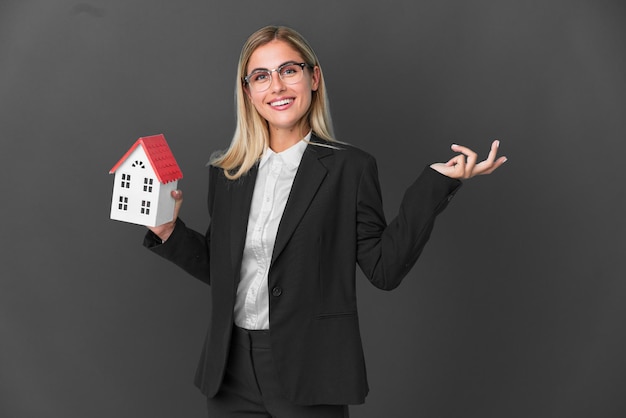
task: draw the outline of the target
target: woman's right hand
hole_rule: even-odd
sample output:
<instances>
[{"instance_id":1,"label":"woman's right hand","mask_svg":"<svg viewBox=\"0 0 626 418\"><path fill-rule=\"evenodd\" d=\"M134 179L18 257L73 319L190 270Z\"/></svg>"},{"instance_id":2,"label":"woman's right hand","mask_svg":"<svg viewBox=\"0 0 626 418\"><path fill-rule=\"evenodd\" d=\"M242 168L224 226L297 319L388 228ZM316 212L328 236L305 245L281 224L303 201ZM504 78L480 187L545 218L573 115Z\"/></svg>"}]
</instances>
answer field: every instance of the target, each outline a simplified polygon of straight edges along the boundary
<instances>
[{"instance_id":1,"label":"woman's right hand","mask_svg":"<svg viewBox=\"0 0 626 418\"><path fill-rule=\"evenodd\" d=\"M155 234L164 242L169 238L173 231L175 226L183 199L183 195L181 190L173 190L171 193L172 198L175 200L175 204L174 213L172 221L166 223L155 227L148 226L148 229L152 231Z\"/></svg>"}]
</instances>

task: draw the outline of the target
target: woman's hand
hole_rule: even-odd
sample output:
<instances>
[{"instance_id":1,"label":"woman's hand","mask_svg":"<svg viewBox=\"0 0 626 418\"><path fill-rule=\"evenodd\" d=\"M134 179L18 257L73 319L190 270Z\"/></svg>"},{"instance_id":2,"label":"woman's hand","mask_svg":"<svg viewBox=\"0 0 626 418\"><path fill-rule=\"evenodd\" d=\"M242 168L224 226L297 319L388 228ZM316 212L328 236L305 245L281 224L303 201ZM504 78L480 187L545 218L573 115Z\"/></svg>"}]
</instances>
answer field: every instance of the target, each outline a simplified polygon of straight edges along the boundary
<instances>
[{"instance_id":1,"label":"woman's hand","mask_svg":"<svg viewBox=\"0 0 626 418\"><path fill-rule=\"evenodd\" d=\"M182 192L181 190L173 190L171 193L171 197L175 199L175 203L174 214L172 221L166 223L155 227L148 227L151 231L159 237L164 242L169 238L173 231L175 226L183 199Z\"/></svg>"},{"instance_id":2,"label":"woman's hand","mask_svg":"<svg viewBox=\"0 0 626 418\"><path fill-rule=\"evenodd\" d=\"M499 157L496 161L496 157L500 141L496 140L493 142L487 159L477 164L477 154L469 148L455 144L451 147L453 151L460 153L445 163L433 163L430 167L442 174L455 179L468 179L477 175L483 175L491 173L508 160L505 156Z\"/></svg>"}]
</instances>

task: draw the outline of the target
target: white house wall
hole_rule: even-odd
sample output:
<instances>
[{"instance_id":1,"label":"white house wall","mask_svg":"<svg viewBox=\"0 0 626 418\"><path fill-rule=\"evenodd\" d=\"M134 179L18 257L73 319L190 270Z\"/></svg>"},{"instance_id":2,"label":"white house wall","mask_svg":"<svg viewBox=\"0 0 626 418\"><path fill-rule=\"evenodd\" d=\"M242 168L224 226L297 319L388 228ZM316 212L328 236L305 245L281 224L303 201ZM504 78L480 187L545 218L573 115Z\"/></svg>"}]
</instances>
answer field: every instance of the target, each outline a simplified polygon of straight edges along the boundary
<instances>
[{"instance_id":1,"label":"white house wall","mask_svg":"<svg viewBox=\"0 0 626 418\"><path fill-rule=\"evenodd\" d=\"M155 225L150 226L160 225L167 222L170 222L173 218L175 204L175 200L171 196L171 191L176 190L178 181L174 181L166 184L160 184L158 199L157 200L158 210L155 221Z\"/></svg>"},{"instance_id":2,"label":"white house wall","mask_svg":"<svg viewBox=\"0 0 626 418\"><path fill-rule=\"evenodd\" d=\"M177 187L177 181L166 184L160 184L142 147L138 146L118 168L115 173L115 177L111 205L111 219L142 225L151 226L159 225L169 221L173 218L174 202L169 192ZM152 192L144 191L144 178L152 179ZM128 198L127 204L127 210L119 210L120 196ZM123 175L130 175L129 188L122 187ZM142 201L150 202L149 207L144 207L144 211L149 208L149 214L142 214Z\"/></svg>"}]
</instances>

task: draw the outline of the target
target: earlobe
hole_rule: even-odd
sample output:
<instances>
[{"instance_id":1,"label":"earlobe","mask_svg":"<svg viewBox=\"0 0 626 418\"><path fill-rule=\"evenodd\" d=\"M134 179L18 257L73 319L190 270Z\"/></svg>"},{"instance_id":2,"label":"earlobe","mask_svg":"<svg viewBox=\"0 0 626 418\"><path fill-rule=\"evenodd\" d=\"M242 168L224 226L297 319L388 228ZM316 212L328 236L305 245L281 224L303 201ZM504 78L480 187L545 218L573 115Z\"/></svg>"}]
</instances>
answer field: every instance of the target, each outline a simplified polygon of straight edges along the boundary
<instances>
[{"instance_id":1,"label":"earlobe","mask_svg":"<svg viewBox=\"0 0 626 418\"><path fill-rule=\"evenodd\" d=\"M246 96L249 100L252 105L254 104L253 101L252 95L250 93L248 88L246 87L244 87L244 92Z\"/></svg>"},{"instance_id":2,"label":"earlobe","mask_svg":"<svg viewBox=\"0 0 626 418\"><path fill-rule=\"evenodd\" d=\"M312 91L316 91L318 90L321 77L320 68L317 66L315 66L312 71Z\"/></svg>"}]
</instances>

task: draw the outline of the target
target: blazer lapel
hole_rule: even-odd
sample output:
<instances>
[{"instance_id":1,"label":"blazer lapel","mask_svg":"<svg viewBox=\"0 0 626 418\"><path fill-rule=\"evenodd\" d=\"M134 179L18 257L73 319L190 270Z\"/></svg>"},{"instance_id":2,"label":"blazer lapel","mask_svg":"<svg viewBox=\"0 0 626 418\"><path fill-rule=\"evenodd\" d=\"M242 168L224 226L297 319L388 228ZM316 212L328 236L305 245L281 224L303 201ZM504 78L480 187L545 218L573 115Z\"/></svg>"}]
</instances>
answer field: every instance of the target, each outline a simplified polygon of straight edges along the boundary
<instances>
[{"instance_id":1,"label":"blazer lapel","mask_svg":"<svg viewBox=\"0 0 626 418\"><path fill-rule=\"evenodd\" d=\"M327 173L327 169L322 162L321 159L327 156L332 155L333 151L327 147L312 145L308 145L304 153L291 189L291 191L279 225L272 256L272 264L282 251L288 242L314 197ZM312 138L313 141L318 139Z\"/></svg>"},{"instance_id":2,"label":"blazer lapel","mask_svg":"<svg viewBox=\"0 0 626 418\"><path fill-rule=\"evenodd\" d=\"M235 285L239 280L239 276L246 236L248 220L255 183L258 170L258 166L256 164L248 173L228 186L231 188L231 227L230 235L231 255L231 261L235 275Z\"/></svg>"}]
</instances>

